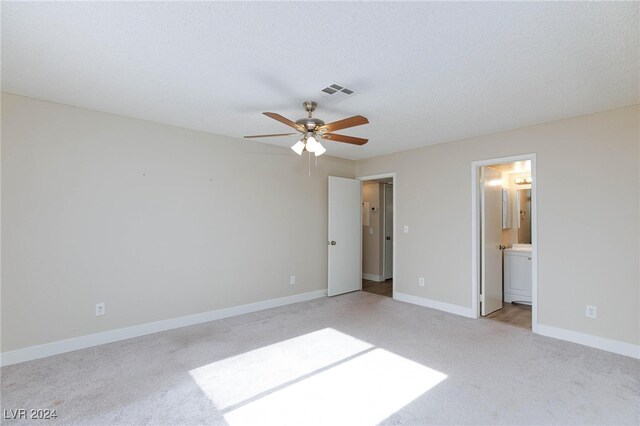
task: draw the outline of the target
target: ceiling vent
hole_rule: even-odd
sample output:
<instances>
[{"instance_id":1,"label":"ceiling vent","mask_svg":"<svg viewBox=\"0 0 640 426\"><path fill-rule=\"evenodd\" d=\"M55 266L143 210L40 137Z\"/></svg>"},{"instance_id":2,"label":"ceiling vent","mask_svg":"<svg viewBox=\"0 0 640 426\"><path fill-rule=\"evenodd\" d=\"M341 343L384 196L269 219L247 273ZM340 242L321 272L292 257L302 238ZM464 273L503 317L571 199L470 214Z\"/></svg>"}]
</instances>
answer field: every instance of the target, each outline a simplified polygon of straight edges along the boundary
<instances>
[{"instance_id":1,"label":"ceiling vent","mask_svg":"<svg viewBox=\"0 0 640 426\"><path fill-rule=\"evenodd\" d=\"M342 101L356 94L354 90L347 88L343 85L338 83L334 83L326 87L321 90L321 96L328 101L333 103L337 103Z\"/></svg>"}]
</instances>

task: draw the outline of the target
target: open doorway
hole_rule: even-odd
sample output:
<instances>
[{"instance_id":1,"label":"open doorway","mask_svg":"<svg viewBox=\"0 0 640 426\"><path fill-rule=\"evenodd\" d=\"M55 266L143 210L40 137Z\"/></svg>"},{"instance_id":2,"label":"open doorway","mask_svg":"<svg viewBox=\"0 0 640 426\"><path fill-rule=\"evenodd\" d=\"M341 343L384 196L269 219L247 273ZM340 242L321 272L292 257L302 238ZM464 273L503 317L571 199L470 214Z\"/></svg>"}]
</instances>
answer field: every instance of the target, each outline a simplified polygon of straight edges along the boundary
<instances>
[{"instance_id":1,"label":"open doorway","mask_svg":"<svg viewBox=\"0 0 640 426\"><path fill-rule=\"evenodd\" d=\"M473 279L474 304L476 315L534 331L537 323L537 256L536 243L535 154L526 156L489 160L474 163L472 169L474 180L473 242L474 246Z\"/></svg>"},{"instance_id":2,"label":"open doorway","mask_svg":"<svg viewBox=\"0 0 640 426\"><path fill-rule=\"evenodd\" d=\"M394 232L394 176L390 174L361 178L362 184L362 255L361 259L362 265L362 290L368 292L393 298Z\"/></svg>"}]
</instances>

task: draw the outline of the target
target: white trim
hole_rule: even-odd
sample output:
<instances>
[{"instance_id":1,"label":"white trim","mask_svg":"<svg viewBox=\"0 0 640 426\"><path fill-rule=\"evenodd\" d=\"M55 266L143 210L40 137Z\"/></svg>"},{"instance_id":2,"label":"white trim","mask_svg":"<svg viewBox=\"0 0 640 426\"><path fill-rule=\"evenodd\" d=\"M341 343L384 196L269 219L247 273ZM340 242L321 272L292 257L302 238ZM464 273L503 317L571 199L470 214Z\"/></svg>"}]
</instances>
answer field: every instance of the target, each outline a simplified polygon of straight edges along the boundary
<instances>
[{"instance_id":1,"label":"white trim","mask_svg":"<svg viewBox=\"0 0 640 426\"><path fill-rule=\"evenodd\" d=\"M538 324L537 330L537 334L570 342L638 359L640 359L640 345L636 345L629 343L601 337L546 325ZM472 309L407 294L396 292L395 299L399 301L427 307L470 318L477 318Z\"/></svg>"},{"instance_id":2,"label":"white trim","mask_svg":"<svg viewBox=\"0 0 640 426\"><path fill-rule=\"evenodd\" d=\"M372 274L362 273L362 278L368 280L379 282L381 282L385 281L384 276L382 275L376 275Z\"/></svg>"},{"instance_id":3,"label":"white trim","mask_svg":"<svg viewBox=\"0 0 640 426\"><path fill-rule=\"evenodd\" d=\"M392 275L393 282L392 291L392 298L396 299L396 280L397 248L396 244L397 238L397 219L398 215L397 204L397 176L396 172L388 172L386 173L357 177L356 179L363 181L374 180L385 178L392 178L394 188L393 193L393 235L394 235L392 243L393 262L392 266L393 270ZM361 252L361 258L360 262L362 265L362 249ZM361 193L361 204L362 202L362 191Z\"/></svg>"},{"instance_id":4,"label":"white trim","mask_svg":"<svg viewBox=\"0 0 640 426\"><path fill-rule=\"evenodd\" d=\"M356 179L363 181L378 180L378 179L389 178L389 177L394 178L395 181L396 173L394 172L387 172L389 173L384 173L373 175L357 177Z\"/></svg>"},{"instance_id":5,"label":"white trim","mask_svg":"<svg viewBox=\"0 0 640 426\"><path fill-rule=\"evenodd\" d=\"M311 292L282 297L195 314L122 328L78 337L19 349L2 353L0 365L4 366L37 359L113 342L178 328L230 317L286 305L326 297L326 290L317 290Z\"/></svg>"},{"instance_id":6,"label":"white trim","mask_svg":"<svg viewBox=\"0 0 640 426\"><path fill-rule=\"evenodd\" d=\"M399 292L394 292L394 298L399 301L409 303L426 307L462 316L470 318L476 318L472 309L465 307L434 300L411 295Z\"/></svg>"},{"instance_id":7,"label":"white trim","mask_svg":"<svg viewBox=\"0 0 640 426\"><path fill-rule=\"evenodd\" d=\"M538 324L537 333L541 335L571 342L614 353L638 359L640 359L640 345L636 345L629 343L583 333L542 324Z\"/></svg>"},{"instance_id":8,"label":"white trim","mask_svg":"<svg viewBox=\"0 0 640 426\"><path fill-rule=\"evenodd\" d=\"M471 291L473 318L479 318L479 269L478 265L479 253L479 225L478 202L478 171L480 167L485 166L531 160L531 176L532 180L531 189L532 200L531 205L532 249L532 332L538 333L538 285L537 222L537 198L536 153L527 154L491 159L475 161L471 163L471 175L472 213L471 217L472 237L471 259L472 275Z\"/></svg>"},{"instance_id":9,"label":"white trim","mask_svg":"<svg viewBox=\"0 0 640 426\"><path fill-rule=\"evenodd\" d=\"M383 186L383 206L382 210L384 214L383 215L383 238L382 242L383 246L382 248L383 254L383 272L382 276L384 280L393 278L393 241L392 242L391 254L392 258L392 274L387 278L388 274L387 267L386 263L388 254L386 245L387 229L387 199L387 189L391 187L392 195L392 211L393 209L393 184L386 184L386 182ZM393 240L397 237L393 234ZM393 232L393 222L391 231Z\"/></svg>"}]
</instances>

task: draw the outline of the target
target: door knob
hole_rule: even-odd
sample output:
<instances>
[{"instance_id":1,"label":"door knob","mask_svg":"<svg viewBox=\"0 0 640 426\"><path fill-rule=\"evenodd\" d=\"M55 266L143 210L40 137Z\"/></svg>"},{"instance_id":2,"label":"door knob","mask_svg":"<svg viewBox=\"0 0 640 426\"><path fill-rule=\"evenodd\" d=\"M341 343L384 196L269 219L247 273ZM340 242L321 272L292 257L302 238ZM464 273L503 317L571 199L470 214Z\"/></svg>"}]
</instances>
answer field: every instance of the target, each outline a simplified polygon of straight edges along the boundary
<instances>
[{"instance_id":1,"label":"door knob","mask_svg":"<svg viewBox=\"0 0 640 426\"><path fill-rule=\"evenodd\" d=\"M386 240L391 240L391 237L387 236L386 235Z\"/></svg>"},{"instance_id":2,"label":"door knob","mask_svg":"<svg viewBox=\"0 0 640 426\"><path fill-rule=\"evenodd\" d=\"M330 241L330 245L334 246L335 244L336 246L336 241L332 241L334 240Z\"/></svg>"}]
</instances>

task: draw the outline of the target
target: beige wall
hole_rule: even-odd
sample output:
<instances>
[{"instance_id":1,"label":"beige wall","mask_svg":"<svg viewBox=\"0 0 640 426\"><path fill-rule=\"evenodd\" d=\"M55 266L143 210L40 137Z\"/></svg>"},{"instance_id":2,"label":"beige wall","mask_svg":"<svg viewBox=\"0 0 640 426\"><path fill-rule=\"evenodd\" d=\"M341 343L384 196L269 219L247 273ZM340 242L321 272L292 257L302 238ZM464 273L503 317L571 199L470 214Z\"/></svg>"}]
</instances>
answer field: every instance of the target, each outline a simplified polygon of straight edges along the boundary
<instances>
[{"instance_id":1,"label":"beige wall","mask_svg":"<svg viewBox=\"0 0 640 426\"><path fill-rule=\"evenodd\" d=\"M369 202L369 225L362 228L362 257L363 261L362 270L363 274L381 276L383 273L383 266L382 262L383 256L382 237L383 225L382 221L383 217L382 211L383 207L381 203L383 199L382 186L379 182L375 182L363 181L362 193L363 202ZM370 210L375 207L375 211Z\"/></svg>"},{"instance_id":2,"label":"beige wall","mask_svg":"<svg viewBox=\"0 0 640 426\"><path fill-rule=\"evenodd\" d=\"M537 153L539 323L634 344L640 343L639 206L640 195L639 156L640 134L640 106L634 106L555 122L358 161L356 174L360 176L396 171L397 226L410 225L410 234L396 232L396 291L471 308L471 161L533 153ZM598 318L594 320L585 317L585 304L598 305ZM417 285L420 276L427 278L425 288Z\"/></svg>"},{"instance_id":3,"label":"beige wall","mask_svg":"<svg viewBox=\"0 0 640 426\"><path fill-rule=\"evenodd\" d=\"M640 343L640 239L639 106L632 107L354 162L323 156L307 178L307 164L287 149L75 108L12 95L2 94L2 351L163 319L326 288L327 175L354 177L396 171L397 226L410 225L410 233L396 232L396 291L467 307L471 307L471 161L536 152L538 165L539 323L636 344ZM598 319L585 318L585 304L598 305ZM94 315L94 303L106 302L107 315L98 318ZM289 285L289 275L297 275L297 285ZM417 285L420 276L427 278L425 288Z\"/></svg>"},{"instance_id":4,"label":"beige wall","mask_svg":"<svg viewBox=\"0 0 640 426\"><path fill-rule=\"evenodd\" d=\"M307 177L308 162L282 148L106 114L8 94L2 94L2 352L10 350L143 323L327 288L327 175L354 177L354 162L323 156ZM106 315L96 318L93 305L98 302L106 302ZM296 285L289 284L291 274L298 276Z\"/></svg>"}]
</instances>

